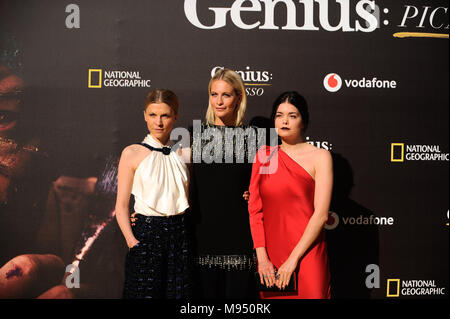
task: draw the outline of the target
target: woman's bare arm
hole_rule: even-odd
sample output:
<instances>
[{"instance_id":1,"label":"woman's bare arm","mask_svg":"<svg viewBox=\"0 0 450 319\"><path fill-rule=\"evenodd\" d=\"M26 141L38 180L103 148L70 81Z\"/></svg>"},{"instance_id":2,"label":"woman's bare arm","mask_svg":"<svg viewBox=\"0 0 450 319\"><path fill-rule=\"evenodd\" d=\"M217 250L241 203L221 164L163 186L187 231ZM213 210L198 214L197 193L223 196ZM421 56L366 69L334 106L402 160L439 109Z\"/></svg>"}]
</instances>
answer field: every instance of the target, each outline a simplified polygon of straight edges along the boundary
<instances>
[{"instance_id":1,"label":"woman's bare arm","mask_svg":"<svg viewBox=\"0 0 450 319\"><path fill-rule=\"evenodd\" d=\"M134 175L135 169L134 162L136 158L136 150L131 146L129 146L123 150L119 163L118 170L118 186L115 210L118 224L124 236L128 246L130 248L136 245L139 241L134 236L131 227L130 220L129 203Z\"/></svg>"}]
</instances>

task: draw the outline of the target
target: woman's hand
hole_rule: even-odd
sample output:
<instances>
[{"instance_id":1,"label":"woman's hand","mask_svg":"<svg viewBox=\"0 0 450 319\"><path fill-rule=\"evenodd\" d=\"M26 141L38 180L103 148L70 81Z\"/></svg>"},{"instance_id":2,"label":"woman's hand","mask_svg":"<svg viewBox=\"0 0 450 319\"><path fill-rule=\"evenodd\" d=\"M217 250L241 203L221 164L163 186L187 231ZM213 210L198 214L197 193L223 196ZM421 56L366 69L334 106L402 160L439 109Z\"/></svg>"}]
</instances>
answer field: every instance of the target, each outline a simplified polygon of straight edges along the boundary
<instances>
[{"instance_id":1,"label":"woman's hand","mask_svg":"<svg viewBox=\"0 0 450 319\"><path fill-rule=\"evenodd\" d=\"M260 261L258 259L258 270L260 277L261 284L263 284L267 286L267 287L271 287L275 284L276 280L275 273L276 273L274 265L273 265L269 259L264 259L266 260Z\"/></svg>"},{"instance_id":2,"label":"woman's hand","mask_svg":"<svg viewBox=\"0 0 450 319\"><path fill-rule=\"evenodd\" d=\"M243 195L244 200L246 200L248 202L250 194L248 190L244 192Z\"/></svg>"},{"instance_id":3,"label":"woman's hand","mask_svg":"<svg viewBox=\"0 0 450 319\"><path fill-rule=\"evenodd\" d=\"M289 283L292 274L295 270L297 266L298 262L292 258L290 257L285 261L279 269L278 268L277 275L276 286L280 289L284 289Z\"/></svg>"},{"instance_id":4,"label":"woman's hand","mask_svg":"<svg viewBox=\"0 0 450 319\"><path fill-rule=\"evenodd\" d=\"M135 223L138 219L136 215L138 214L135 211L134 213L130 215L130 218L131 226L135 226ZM139 243L139 241L135 238L134 238L128 243L127 244L129 249L133 248L133 247Z\"/></svg>"},{"instance_id":5,"label":"woman's hand","mask_svg":"<svg viewBox=\"0 0 450 319\"><path fill-rule=\"evenodd\" d=\"M135 226L135 222L139 219L136 217L137 213L135 212L132 214L131 214L130 218L131 226Z\"/></svg>"},{"instance_id":6,"label":"woman's hand","mask_svg":"<svg viewBox=\"0 0 450 319\"><path fill-rule=\"evenodd\" d=\"M139 241L137 239L133 239L129 244L127 241L127 245L129 249L131 249L138 244L139 244Z\"/></svg>"}]
</instances>

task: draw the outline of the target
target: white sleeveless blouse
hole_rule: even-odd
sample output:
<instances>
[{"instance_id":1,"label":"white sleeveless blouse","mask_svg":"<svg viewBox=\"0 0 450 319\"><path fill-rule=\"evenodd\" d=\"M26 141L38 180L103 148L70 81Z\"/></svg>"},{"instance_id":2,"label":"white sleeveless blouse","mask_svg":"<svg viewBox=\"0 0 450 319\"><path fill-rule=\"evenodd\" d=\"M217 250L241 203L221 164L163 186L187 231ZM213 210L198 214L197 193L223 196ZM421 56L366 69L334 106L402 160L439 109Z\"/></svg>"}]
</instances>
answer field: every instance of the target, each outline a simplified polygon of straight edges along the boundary
<instances>
[{"instance_id":1,"label":"white sleeveless blouse","mask_svg":"<svg viewBox=\"0 0 450 319\"><path fill-rule=\"evenodd\" d=\"M133 183L131 192L134 196L135 200L134 210L138 213L147 216L171 216L181 214L189 207L188 198L189 174L187 166L182 159L176 152L172 151L169 155L165 155L161 152L157 151L152 151L139 165L135 171ZM171 147L174 143L170 141L167 145L163 145L149 134L143 140L144 143L156 148Z\"/></svg>"}]
</instances>

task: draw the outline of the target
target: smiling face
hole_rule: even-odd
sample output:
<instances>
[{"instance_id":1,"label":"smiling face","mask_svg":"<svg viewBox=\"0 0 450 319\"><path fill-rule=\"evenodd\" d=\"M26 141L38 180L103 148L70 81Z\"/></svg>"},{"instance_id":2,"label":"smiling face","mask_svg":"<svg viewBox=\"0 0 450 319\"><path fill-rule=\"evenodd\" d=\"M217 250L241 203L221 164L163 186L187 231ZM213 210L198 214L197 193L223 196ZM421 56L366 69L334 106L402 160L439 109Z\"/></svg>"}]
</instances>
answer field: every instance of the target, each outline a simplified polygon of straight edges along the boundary
<instances>
[{"instance_id":1,"label":"smiling face","mask_svg":"<svg viewBox=\"0 0 450 319\"><path fill-rule=\"evenodd\" d=\"M213 109L216 120L216 125L226 125L233 126L236 120L236 109L240 102L240 97L236 94L234 89L232 85L227 82L223 80L215 80L212 84L210 89L209 100L211 105Z\"/></svg>"},{"instance_id":2,"label":"smiling face","mask_svg":"<svg viewBox=\"0 0 450 319\"><path fill-rule=\"evenodd\" d=\"M289 103L285 102L279 105L275 114L275 127L278 135L283 139L296 139L301 138L303 126L302 118L297 108L293 105Z\"/></svg>"},{"instance_id":3,"label":"smiling face","mask_svg":"<svg viewBox=\"0 0 450 319\"><path fill-rule=\"evenodd\" d=\"M9 138L13 138L13 132L16 125L20 109L21 95L24 85L22 79L12 73L5 67L0 65L0 137Z\"/></svg>"},{"instance_id":4,"label":"smiling face","mask_svg":"<svg viewBox=\"0 0 450 319\"><path fill-rule=\"evenodd\" d=\"M170 106L165 103L150 103L146 108L144 112L144 117L149 131L152 136L157 139L163 144L167 144L170 137L170 134L178 117Z\"/></svg>"}]
</instances>

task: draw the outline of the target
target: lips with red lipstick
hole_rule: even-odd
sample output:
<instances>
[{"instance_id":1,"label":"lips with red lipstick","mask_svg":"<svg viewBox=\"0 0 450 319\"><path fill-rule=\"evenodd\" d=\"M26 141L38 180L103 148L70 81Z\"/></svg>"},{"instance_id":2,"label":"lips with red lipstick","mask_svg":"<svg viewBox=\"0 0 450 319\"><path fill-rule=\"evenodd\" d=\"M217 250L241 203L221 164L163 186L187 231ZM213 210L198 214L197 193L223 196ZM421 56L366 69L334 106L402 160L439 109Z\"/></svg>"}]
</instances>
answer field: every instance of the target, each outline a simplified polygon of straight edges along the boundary
<instances>
[{"instance_id":1,"label":"lips with red lipstick","mask_svg":"<svg viewBox=\"0 0 450 319\"><path fill-rule=\"evenodd\" d=\"M3 132L8 131L15 127L18 117L18 112L8 111L4 110L0 110L0 132Z\"/></svg>"}]
</instances>

